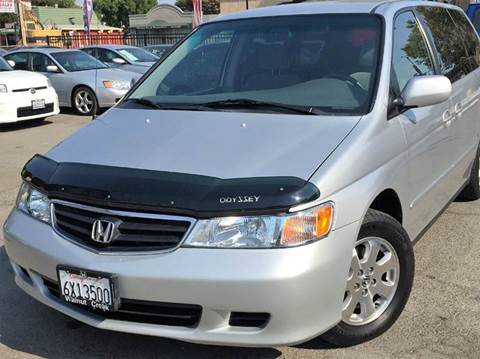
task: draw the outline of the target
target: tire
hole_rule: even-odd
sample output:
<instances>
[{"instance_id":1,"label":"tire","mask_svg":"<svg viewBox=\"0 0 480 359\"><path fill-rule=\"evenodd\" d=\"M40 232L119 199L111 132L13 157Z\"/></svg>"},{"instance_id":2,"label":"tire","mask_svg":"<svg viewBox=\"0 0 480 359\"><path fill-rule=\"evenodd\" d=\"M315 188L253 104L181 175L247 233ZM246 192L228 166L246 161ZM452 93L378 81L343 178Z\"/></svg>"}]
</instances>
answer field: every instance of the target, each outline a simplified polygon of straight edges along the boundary
<instances>
[{"instance_id":1,"label":"tire","mask_svg":"<svg viewBox=\"0 0 480 359\"><path fill-rule=\"evenodd\" d=\"M472 168L469 181L466 186L459 195L458 198L462 200L468 201L472 201L480 199L480 159L479 161L480 155L480 146L477 151L476 156Z\"/></svg>"},{"instance_id":2,"label":"tire","mask_svg":"<svg viewBox=\"0 0 480 359\"><path fill-rule=\"evenodd\" d=\"M341 322L320 337L323 340L336 347L347 347L363 343L381 335L393 325L402 312L408 300L412 288L415 268L413 246L408 235L399 222L390 216L381 212L370 209L365 216L354 251L345 294ZM362 263L370 258L371 248L379 248L378 254L372 262ZM384 297L377 293L385 293ZM385 272L386 268L393 268Z\"/></svg>"},{"instance_id":3,"label":"tire","mask_svg":"<svg viewBox=\"0 0 480 359\"><path fill-rule=\"evenodd\" d=\"M76 88L72 95L72 106L75 112L80 115L87 116L92 116L96 114L98 110L98 101L94 92L90 88L83 86Z\"/></svg>"}]
</instances>

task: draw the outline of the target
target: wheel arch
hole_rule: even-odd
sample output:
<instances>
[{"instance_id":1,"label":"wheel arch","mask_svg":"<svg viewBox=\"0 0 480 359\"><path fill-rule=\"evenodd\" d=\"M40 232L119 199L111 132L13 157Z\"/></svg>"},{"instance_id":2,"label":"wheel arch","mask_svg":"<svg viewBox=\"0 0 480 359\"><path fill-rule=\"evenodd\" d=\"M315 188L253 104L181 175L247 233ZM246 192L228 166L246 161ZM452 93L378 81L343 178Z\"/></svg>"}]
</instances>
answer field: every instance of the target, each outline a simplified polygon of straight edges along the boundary
<instances>
[{"instance_id":1,"label":"wheel arch","mask_svg":"<svg viewBox=\"0 0 480 359\"><path fill-rule=\"evenodd\" d=\"M401 202L399 197L396 191L392 188L388 188L380 192L373 200L368 208L376 210L389 215L395 219L401 224L403 225L404 215Z\"/></svg>"}]
</instances>

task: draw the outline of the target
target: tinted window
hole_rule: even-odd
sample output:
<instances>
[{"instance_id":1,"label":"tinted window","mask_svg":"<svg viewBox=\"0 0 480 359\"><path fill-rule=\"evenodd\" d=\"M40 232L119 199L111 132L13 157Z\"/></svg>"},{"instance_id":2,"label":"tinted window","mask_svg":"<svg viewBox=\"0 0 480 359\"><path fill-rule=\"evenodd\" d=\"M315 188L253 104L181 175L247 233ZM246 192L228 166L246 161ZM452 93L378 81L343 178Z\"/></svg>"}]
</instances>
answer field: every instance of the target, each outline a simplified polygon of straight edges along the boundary
<instances>
[{"instance_id":1,"label":"tinted window","mask_svg":"<svg viewBox=\"0 0 480 359\"><path fill-rule=\"evenodd\" d=\"M81 50L90 55L95 57L95 49L93 48L89 48L87 49L81 49Z\"/></svg>"},{"instance_id":2,"label":"tinted window","mask_svg":"<svg viewBox=\"0 0 480 359\"><path fill-rule=\"evenodd\" d=\"M329 14L245 19L232 21L207 23L196 31L171 53L162 62L131 96L135 98L145 98L163 104L177 104L189 105L228 100L249 100L315 108L328 113L341 114L359 114L368 112L372 100L382 35L381 21L376 15Z\"/></svg>"},{"instance_id":3,"label":"tinted window","mask_svg":"<svg viewBox=\"0 0 480 359\"><path fill-rule=\"evenodd\" d=\"M14 61L15 63L14 69L17 70L24 70L29 71L28 64L28 53L14 53L6 56L5 57L6 59Z\"/></svg>"},{"instance_id":4,"label":"tinted window","mask_svg":"<svg viewBox=\"0 0 480 359\"><path fill-rule=\"evenodd\" d=\"M93 57L81 51L67 51L63 52L56 52L51 55L55 60L59 62L61 66L70 72L82 71L87 70L102 68L106 68L106 65L105 65Z\"/></svg>"},{"instance_id":5,"label":"tinted window","mask_svg":"<svg viewBox=\"0 0 480 359\"><path fill-rule=\"evenodd\" d=\"M38 53L31 53L32 69L33 71L38 72L47 72L47 66L51 66L52 65L56 66L54 62L49 58L46 55Z\"/></svg>"},{"instance_id":6,"label":"tinted window","mask_svg":"<svg viewBox=\"0 0 480 359\"><path fill-rule=\"evenodd\" d=\"M470 70L473 71L479 67L480 43L477 35L474 29L469 22L464 13L454 10L448 10L457 26L465 45L467 54L467 62L470 67Z\"/></svg>"},{"instance_id":7,"label":"tinted window","mask_svg":"<svg viewBox=\"0 0 480 359\"><path fill-rule=\"evenodd\" d=\"M101 61L107 63L112 63L114 58L122 58L114 52L106 49L100 48L98 48L97 51L97 58Z\"/></svg>"},{"instance_id":8,"label":"tinted window","mask_svg":"<svg viewBox=\"0 0 480 359\"><path fill-rule=\"evenodd\" d=\"M442 73L446 76L453 82L459 79L470 72L466 51L462 37L463 36L456 27L446 8L434 7L419 7L418 11L423 17L428 26L439 54Z\"/></svg>"},{"instance_id":9,"label":"tinted window","mask_svg":"<svg viewBox=\"0 0 480 359\"><path fill-rule=\"evenodd\" d=\"M472 18L471 19L474 26L477 31L477 33L480 29L480 7L475 7Z\"/></svg>"},{"instance_id":10,"label":"tinted window","mask_svg":"<svg viewBox=\"0 0 480 359\"><path fill-rule=\"evenodd\" d=\"M1 56L0 59L0 71L11 71L12 69L5 59L4 60Z\"/></svg>"},{"instance_id":11,"label":"tinted window","mask_svg":"<svg viewBox=\"0 0 480 359\"><path fill-rule=\"evenodd\" d=\"M395 20L393 52L392 62L393 72L396 77L398 88L396 85L397 90L402 90L410 79L416 76L433 75L434 71L432 62L425 40L414 15L411 11L400 14Z\"/></svg>"}]
</instances>

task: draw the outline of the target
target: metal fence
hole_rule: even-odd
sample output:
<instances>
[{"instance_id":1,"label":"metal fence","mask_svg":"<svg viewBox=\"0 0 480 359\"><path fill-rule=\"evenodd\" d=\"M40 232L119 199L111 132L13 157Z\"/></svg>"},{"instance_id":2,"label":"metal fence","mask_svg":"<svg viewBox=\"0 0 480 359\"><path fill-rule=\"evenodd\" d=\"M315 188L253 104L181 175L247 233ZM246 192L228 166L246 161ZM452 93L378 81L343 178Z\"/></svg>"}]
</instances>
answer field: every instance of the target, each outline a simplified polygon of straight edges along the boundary
<instances>
[{"instance_id":1,"label":"metal fence","mask_svg":"<svg viewBox=\"0 0 480 359\"><path fill-rule=\"evenodd\" d=\"M114 44L136 46L141 47L151 45L160 45L167 44L172 45L183 39L188 33L178 32L180 33L152 34L93 34L89 35L85 34L77 35L47 36L46 41L47 45L49 46L65 48L77 48L85 46L100 45L109 45Z\"/></svg>"}]
</instances>

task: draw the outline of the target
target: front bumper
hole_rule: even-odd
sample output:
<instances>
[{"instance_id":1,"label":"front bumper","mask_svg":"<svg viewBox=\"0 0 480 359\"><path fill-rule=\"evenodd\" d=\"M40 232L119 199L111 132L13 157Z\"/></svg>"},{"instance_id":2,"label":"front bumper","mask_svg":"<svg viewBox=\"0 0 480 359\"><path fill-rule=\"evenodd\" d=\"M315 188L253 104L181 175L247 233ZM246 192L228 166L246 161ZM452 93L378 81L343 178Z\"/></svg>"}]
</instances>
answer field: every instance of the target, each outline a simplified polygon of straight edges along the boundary
<instances>
[{"instance_id":1,"label":"front bumper","mask_svg":"<svg viewBox=\"0 0 480 359\"><path fill-rule=\"evenodd\" d=\"M9 123L48 117L59 113L59 108L58 97L53 87L46 88L48 89L38 90L35 94L31 94L30 91L4 93L0 94L0 123ZM53 104L53 107L52 111L36 113L32 112L32 115L28 116L18 116L17 110L20 108L27 108L32 106L32 101L40 99L45 100L45 104Z\"/></svg>"},{"instance_id":2,"label":"front bumper","mask_svg":"<svg viewBox=\"0 0 480 359\"><path fill-rule=\"evenodd\" d=\"M115 105L128 91L129 90L126 90L108 89L100 85L97 89L97 96L99 104L99 107L104 108L111 107Z\"/></svg>"},{"instance_id":3,"label":"front bumper","mask_svg":"<svg viewBox=\"0 0 480 359\"><path fill-rule=\"evenodd\" d=\"M312 244L296 248L263 250L219 249L203 249L181 248L169 253L146 255L100 255L81 248L56 234L50 226L33 219L18 210L14 210L3 227L7 252L15 272L15 281L23 290L41 302L71 317L98 328L140 334L172 338L193 342L226 345L261 346L286 345L303 342L326 331L340 321L342 303L352 250L360 226L358 222L333 231L328 238ZM202 315L198 326L190 328L121 321L101 318L63 302L50 294L44 284L42 276L55 281L57 264L116 274L118 278L118 290L121 298L160 302L195 304L202 306ZM270 320L264 328L233 327L228 324L231 311L270 313Z\"/></svg>"}]
</instances>

